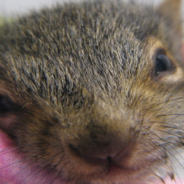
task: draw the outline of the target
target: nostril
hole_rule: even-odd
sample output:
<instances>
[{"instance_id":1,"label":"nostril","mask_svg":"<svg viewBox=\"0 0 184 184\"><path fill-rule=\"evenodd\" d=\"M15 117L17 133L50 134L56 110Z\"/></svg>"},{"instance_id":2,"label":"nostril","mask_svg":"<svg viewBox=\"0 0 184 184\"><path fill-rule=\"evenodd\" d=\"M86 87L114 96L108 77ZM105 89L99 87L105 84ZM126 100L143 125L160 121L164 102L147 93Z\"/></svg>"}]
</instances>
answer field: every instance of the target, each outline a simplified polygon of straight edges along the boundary
<instances>
[{"instance_id":1,"label":"nostril","mask_svg":"<svg viewBox=\"0 0 184 184\"><path fill-rule=\"evenodd\" d=\"M86 162L96 164L94 163L99 164L105 164L109 167L113 165L114 165L113 158L111 156L105 155L87 155L87 154L82 152L82 154L78 148L77 150L77 147L70 143L69 142L68 146L73 154L74 154L79 157L85 160Z\"/></svg>"},{"instance_id":2,"label":"nostril","mask_svg":"<svg viewBox=\"0 0 184 184\"><path fill-rule=\"evenodd\" d=\"M79 153L78 149L72 144L70 143L69 142L68 146L72 152Z\"/></svg>"},{"instance_id":3,"label":"nostril","mask_svg":"<svg viewBox=\"0 0 184 184\"><path fill-rule=\"evenodd\" d=\"M74 149L76 149L74 145L70 143L69 142L68 147L73 150Z\"/></svg>"},{"instance_id":4,"label":"nostril","mask_svg":"<svg viewBox=\"0 0 184 184\"><path fill-rule=\"evenodd\" d=\"M112 159L109 155L107 158L107 160L111 166L112 162L113 164Z\"/></svg>"},{"instance_id":5,"label":"nostril","mask_svg":"<svg viewBox=\"0 0 184 184\"><path fill-rule=\"evenodd\" d=\"M69 143L68 146L69 150L70 148L71 153L78 157L82 158L91 162L95 161L104 162L104 161L108 163L109 165L113 165L116 160L117 159L122 156L125 150L123 149L116 149L112 151L112 149L110 152L101 148L95 149L89 149L90 145L89 147L85 147L86 149L73 145L75 144Z\"/></svg>"}]
</instances>

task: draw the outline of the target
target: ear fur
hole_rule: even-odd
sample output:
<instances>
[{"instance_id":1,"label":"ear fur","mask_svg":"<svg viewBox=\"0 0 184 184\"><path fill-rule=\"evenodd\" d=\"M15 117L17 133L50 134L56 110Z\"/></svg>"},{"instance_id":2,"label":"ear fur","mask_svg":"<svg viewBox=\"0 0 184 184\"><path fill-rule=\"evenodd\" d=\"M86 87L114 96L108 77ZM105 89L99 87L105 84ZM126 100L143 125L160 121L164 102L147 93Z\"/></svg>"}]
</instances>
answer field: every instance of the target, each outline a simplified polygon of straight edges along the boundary
<instances>
[{"instance_id":1,"label":"ear fur","mask_svg":"<svg viewBox=\"0 0 184 184\"><path fill-rule=\"evenodd\" d=\"M181 9L182 5L182 0L164 0L158 8L157 10L159 14L163 16L171 22L172 22L172 25L176 25L175 26L178 30L179 31L183 30L182 29L182 21L181 23L182 17L182 13Z\"/></svg>"}]
</instances>

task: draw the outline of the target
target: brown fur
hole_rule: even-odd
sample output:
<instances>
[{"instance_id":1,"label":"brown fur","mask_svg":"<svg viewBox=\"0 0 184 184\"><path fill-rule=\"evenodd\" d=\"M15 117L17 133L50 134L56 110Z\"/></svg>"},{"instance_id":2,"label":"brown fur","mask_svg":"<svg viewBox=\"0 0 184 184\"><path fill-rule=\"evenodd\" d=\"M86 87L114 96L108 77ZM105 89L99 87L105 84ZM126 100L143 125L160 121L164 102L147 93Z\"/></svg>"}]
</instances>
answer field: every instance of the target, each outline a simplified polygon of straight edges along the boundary
<instances>
[{"instance_id":1,"label":"brown fur","mask_svg":"<svg viewBox=\"0 0 184 184\"><path fill-rule=\"evenodd\" d=\"M148 174L155 174L154 170L158 167L167 166L168 158L167 153L170 147L177 147L183 143L178 131L184 129L184 118L183 114L184 108L183 98L184 94L183 84L183 67L180 50L182 37L179 12L179 0L171 1L175 8L175 13L168 14L171 2L167 1L158 9L123 3L119 1L92 1L76 4L69 4L56 8L43 10L38 13L33 13L2 27L0 31L0 82L1 86L0 93L3 100L8 99L5 104L11 104L10 107L1 112L3 118L0 127L14 139L21 152L47 170L53 171L54 175L62 178L66 183L91 184L135 183L134 179L139 179ZM157 78L154 73L156 51L161 47L173 61L175 68L172 72L167 72ZM109 164L109 159L123 169L114 174L108 175ZM9 124L5 126L6 117L15 116Z\"/></svg>"}]
</instances>

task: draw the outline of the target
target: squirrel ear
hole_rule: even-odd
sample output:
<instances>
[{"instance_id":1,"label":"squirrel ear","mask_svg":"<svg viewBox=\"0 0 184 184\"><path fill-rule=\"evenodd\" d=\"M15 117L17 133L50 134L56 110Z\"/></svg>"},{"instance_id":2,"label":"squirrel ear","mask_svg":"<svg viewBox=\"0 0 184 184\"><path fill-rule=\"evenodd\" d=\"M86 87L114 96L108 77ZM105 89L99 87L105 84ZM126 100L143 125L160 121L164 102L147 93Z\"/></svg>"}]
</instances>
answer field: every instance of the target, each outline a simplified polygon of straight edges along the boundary
<instances>
[{"instance_id":1,"label":"squirrel ear","mask_svg":"<svg viewBox=\"0 0 184 184\"><path fill-rule=\"evenodd\" d=\"M171 21L175 23L179 23L181 24L182 12L181 13L182 4L182 0L164 0L158 8L158 13L165 17L166 18L170 19Z\"/></svg>"},{"instance_id":2,"label":"squirrel ear","mask_svg":"<svg viewBox=\"0 0 184 184\"><path fill-rule=\"evenodd\" d=\"M166 46L167 44L167 49L169 49L170 53L179 61L181 61L182 60L180 51L183 44L183 32L182 13L182 0L165 0L156 8L156 12L158 15L162 20L160 25L160 29L162 37L165 43Z\"/></svg>"}]
</instances>

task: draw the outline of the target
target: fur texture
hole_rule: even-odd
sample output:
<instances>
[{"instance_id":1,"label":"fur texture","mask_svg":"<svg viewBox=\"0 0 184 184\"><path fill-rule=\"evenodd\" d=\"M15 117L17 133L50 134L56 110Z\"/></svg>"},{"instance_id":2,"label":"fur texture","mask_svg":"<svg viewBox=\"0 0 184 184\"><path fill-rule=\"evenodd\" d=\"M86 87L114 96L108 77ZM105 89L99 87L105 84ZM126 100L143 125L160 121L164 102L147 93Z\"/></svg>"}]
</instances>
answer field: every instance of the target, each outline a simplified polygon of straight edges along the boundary
<instances>
[{"instance_id":1,"label":"fur texture","mask_svg":"<svg viewBox=\"0 0 184 184\"><path fill-rule=\"evenodd\" d=\"M173 147L181 146L183 142L184 118L183 114L184 108L183 67L180 50L182 37L179 12L180 1L168 1L156 10L151 7L143 7L133 3L128 4L120 1L90 1L77 4L68 4L51 9L46 9L22 18L2 27L0 31L0 96L1 118L0 127L5 132L15 141L19 150L27 159L38 163L43 170L52 171L54 177L58 178L67 183L94 184L137 183L147 178L148 174L155 175L156 168L161 167L168 168L168 175L173 176L171 167L169 167L168 152ZM154 73L156 56L159 49L163 51L172 61L173 69L158 76ZM177 12L172 16L167 12ZM6 123L8 116L10 120Z\"/></svg>"}]
</instances>

